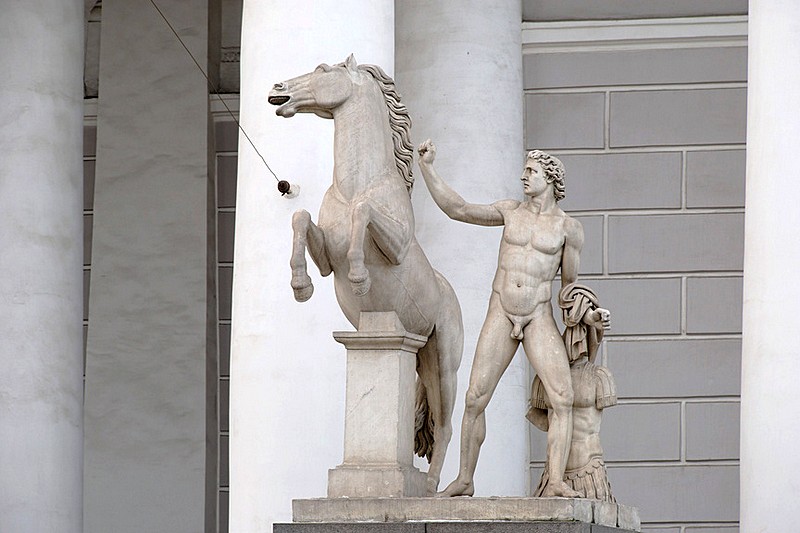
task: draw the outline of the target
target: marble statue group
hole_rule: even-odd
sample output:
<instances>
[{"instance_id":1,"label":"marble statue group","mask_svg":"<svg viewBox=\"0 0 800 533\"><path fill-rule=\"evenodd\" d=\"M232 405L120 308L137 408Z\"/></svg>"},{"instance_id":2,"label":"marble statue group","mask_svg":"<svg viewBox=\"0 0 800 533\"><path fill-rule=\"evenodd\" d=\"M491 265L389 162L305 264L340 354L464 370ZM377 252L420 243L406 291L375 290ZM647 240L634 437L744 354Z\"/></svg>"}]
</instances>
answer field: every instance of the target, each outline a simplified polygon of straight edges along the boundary
<instances>
[{"instance_id":1,"label":"marble statue group","mask_svg":"<svg viewBox=\"0 0 800 533\"><path fill-rule=\"evenodd\" d=\"M414 438L416 452L430 460L426 486L427 495L450 496L473 495L476 465L486 432L485 411L500 379L520 345L536 373L527 420L547 433L546 467L534 496L580 498L614 501L606 475L598 433L603 408L616 404L615 385L608 370L595 364L598 346L610 324L610 312L600 306L594 291L577 282L580 254L584 239L582 225L558 207L565 194L565 168L559 159L538 149L528 152L521 174L522 199L502 200L486 205L468 203L444 181L435 168L436 147L429 139L418 147L418 163L428 189L438 207L452 219L481 226L503 226L496 272L490 291L485 321L480 331L467 390L460 437L460 464L457 478L437 493L444 456L452 434L451 420L456 393L456 372L461 360L464 334L460 308L455 292L445 278L431 266L416 239L411 201L413 151L409 136L410 120L391 79L378 66L357 64L353 56L337 65L320 64L314 71L275 85L268 98L279 116L290 117L301 111L335 120L333 181L323 200L316 225L307 210L296 211L292 221L291 285L296 301L308 301L314 289L306 265L306 251L324 276L333 273L336 296L344 315L357 329L364 312L395 312L405 331L428 339L416 356L417 381ZM554 319L551 288L560 271L561 289L556 298L566 329L560 333Z\"/></svg>"}]
</instances>

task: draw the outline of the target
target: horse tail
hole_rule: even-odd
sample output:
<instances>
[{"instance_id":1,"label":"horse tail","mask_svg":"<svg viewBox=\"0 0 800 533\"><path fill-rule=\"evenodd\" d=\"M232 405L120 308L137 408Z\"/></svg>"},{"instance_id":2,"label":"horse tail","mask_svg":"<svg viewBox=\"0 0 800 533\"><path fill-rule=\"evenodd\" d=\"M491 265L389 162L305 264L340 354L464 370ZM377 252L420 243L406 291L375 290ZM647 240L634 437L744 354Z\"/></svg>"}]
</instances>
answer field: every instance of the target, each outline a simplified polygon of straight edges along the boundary
<instances>
[{"instance_id":1,"label":"horse tail","mask_svg":"<svg viewBox=\"0 0 800 533\"><path fill-rule=\"evenodd\" d=\"M415 423L415 429L414 450L417 455L425 458L430 462L433 450L434 440L434 422L427 399L427 390L419 377L416 382Z\"/></svg>"}]
</instances>

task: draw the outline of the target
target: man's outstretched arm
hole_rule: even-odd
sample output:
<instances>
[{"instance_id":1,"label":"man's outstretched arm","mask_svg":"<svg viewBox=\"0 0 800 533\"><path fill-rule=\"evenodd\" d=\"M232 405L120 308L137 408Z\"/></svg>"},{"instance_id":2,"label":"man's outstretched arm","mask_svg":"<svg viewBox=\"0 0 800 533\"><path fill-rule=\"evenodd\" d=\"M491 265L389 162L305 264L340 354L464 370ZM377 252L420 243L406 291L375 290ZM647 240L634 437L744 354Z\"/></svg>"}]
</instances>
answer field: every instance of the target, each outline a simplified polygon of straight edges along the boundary
<instances>
[{"instance_id":1,"label":"man's outstretched arm","mask_svg":"<svg viewBox=\"0 0 800 533\"><path fill-rule=\"evenodd\" d=\"M477 225L492 226L504 225L504 218L501 210L506 202L499 202L491 205L469 204L439 176L433 166L436 150L429 138L417 148L420 156L419 165L428 189L439 208L452 219Z\"/></svg>"}]
</instances>

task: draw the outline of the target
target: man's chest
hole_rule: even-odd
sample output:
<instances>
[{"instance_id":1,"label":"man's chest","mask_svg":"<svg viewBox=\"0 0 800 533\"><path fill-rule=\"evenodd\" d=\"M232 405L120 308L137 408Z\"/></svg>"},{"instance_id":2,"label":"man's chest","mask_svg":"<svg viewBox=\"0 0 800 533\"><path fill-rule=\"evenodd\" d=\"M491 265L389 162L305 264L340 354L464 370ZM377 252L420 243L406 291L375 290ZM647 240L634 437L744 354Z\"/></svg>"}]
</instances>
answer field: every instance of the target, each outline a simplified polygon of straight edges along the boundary
<instances>
[{"instance_id":1,"label":"man's chest","mask_svg":"<svg viewBox=\"0 0 800 533\"><path fill-rule=\"evenodd\" d=\"M526 210L518 210L507 216L503 236L503 240L507 243L514 246L528 247L550 255L557 253L563 247L564 239L563 218L555 216L531 213Z\"/></svg>"}]
</instances>

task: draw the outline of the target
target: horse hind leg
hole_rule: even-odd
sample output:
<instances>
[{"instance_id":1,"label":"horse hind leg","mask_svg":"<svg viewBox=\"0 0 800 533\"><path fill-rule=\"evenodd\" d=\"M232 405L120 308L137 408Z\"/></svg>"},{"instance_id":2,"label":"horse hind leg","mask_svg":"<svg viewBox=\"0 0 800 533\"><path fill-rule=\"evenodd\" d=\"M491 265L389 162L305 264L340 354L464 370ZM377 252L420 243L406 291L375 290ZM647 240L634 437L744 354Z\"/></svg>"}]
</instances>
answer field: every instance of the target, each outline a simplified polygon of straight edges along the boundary
<instances>
[{"instance_id":1,"label":"horse hind leg","mask_svg":"<svg viewBox=\"0 0 800 533\"><path fill-rule=\"evenodd\" d=\"M294 213L292 220L293 236L293 246L290 261L292 272L291 286L293 290L295 300L299 302L306 302L313 295L313 283L307 272L307 264L305 256L306 249L320 269L321 275L326 276L332 272L325 250L323 231L312 222L310 214L304 210L299 210Z\"/></svg>"},{"instance_id":2,"label":"horse hind leg","mask_svg":"<svg viewBox=\"0 0 800 533\"><path fill-rule=\"evenodd\" d=\"M460 305L453 289L442 275L436 271L436 276L440 291L440 306L435 327L436 336L435 341L438 371L437 376L439 403L435 425L439 430L434 432L435 444L428 476L428 491L432 496L436 491L446 452L452 436L452 419L457 391L457 374L463 354L464 332Z\"/></svg>"},{"instance_id":3,"label":"horse hind leg","mask_svg":"<svg viewBox=\"0 0 800 533\"><path fill-rule=\"evenodd\" d=\"M428 404L433 416L434 424L434 442L427 479L427 495L434 495L437 489L447 449L452 436L452 417L457 393L457 374L463 351L463 326L460 309L454 293L448 283L437 273L439 279L442 302L434 331L425 347L421 350L419 370L421 380L426 388Z\"/></svg>"}]
</instances>

